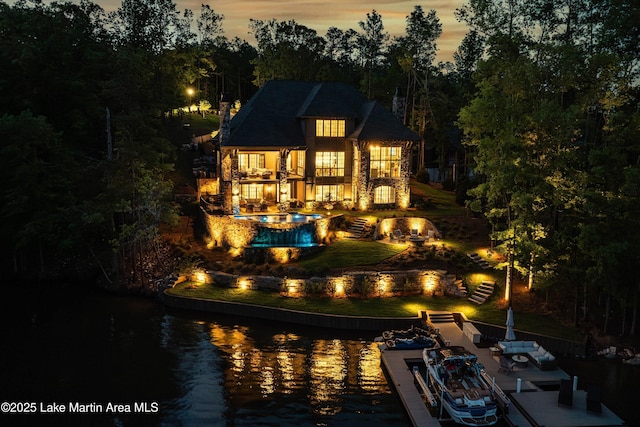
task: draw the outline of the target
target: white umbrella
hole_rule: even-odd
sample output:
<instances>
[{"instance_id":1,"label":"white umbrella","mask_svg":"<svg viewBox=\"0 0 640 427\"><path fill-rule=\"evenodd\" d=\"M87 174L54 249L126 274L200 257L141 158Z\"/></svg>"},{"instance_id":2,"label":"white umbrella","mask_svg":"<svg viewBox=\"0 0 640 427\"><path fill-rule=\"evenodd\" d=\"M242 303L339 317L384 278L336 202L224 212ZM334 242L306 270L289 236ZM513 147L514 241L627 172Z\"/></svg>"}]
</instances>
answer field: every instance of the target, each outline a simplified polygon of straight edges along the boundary
<instances>
[{"instance_id":1,"label":"white umbrella","mask_svg":"<svg viewBox=\"0 0 640 427\"><path fill-rule=\"evenodd\" d=\"M510 341L512 341L516 339L515 334L513 329L514 325L514 318L513 311L511 307L509 307L507 312L506 329L505 340Z\"/></svg>"}]
</instances>

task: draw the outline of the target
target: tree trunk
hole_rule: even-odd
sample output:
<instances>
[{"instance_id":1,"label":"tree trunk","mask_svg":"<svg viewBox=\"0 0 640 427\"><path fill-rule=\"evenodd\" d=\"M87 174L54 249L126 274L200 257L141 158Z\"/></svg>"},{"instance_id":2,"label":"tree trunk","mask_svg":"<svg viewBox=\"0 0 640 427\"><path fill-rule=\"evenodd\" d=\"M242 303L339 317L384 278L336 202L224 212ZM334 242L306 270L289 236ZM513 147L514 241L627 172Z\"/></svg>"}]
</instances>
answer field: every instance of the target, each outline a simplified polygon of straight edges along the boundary
<instances>
[{"instance_id":1,"label":"tree trunk","mask_svg":"<svg viewBox=\"0 0 640 427\"><path fill-rule=\"evenodd\" d=\"M608 292L606 296L605 307L605 318L603 328L603 334L606 335L608 334L608 329L610 317L610 313L611 297L609 293Z\"/></svg>"},{"instance_id":2,"label":"tree trunk","mask_svg":"<svg viewBox=\"0 0 640 427\"><path fill-rule=\"evenodd\" d=\"M636 332L637 319L638 309L638 302L640 295L640 280L638 283L638 289L636 289L636 291L634 295L633 305L632 318L630 330L630 336L634 336Z\"/></svg>"},{"instance_id":3,"label":"tree trunk","mask_svg":"<svg viewBox=\"0 0 640 427\"><path fill-rule=\"evenodd\" d=\"M576 289L574 303L574 316L573 314L574 321L574 325L575 327L579 326L579 317L580 319L579 312L579 299L580 301L579 294L579 286L577 286Z\"/></svg>"},{"instance_id":4,"label":"tree trunk","mask_svg":"<svg viewBox=\"0 0 640 427\"><path fill-rule=\"evenodd\" d=\"M587 315L587 306L588 302L587 301L587 283L588 282L584 281L583 304L583 321L586 321L588 316Z\"/></svg>"}]
</instances>

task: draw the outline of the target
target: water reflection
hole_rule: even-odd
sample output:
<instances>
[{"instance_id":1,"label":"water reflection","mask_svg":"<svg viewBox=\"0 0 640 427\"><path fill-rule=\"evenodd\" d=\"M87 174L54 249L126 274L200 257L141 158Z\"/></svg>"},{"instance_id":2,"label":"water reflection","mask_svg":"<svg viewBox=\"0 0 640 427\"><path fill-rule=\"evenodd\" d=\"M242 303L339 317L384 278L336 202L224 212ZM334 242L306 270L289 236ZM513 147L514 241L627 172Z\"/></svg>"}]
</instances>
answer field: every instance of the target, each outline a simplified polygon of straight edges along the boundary
<instances>
[{"instance_id":1,"label":"water reflection","mask_svg":"<svg viewBox=\"0 0 640 427\"><path fill-rule=\"evenodd\" d=\"M246 407L286 405L289 397L296 406L303 402L310 407L311 416L329 417L342 412L346 395L354 393L379 394L394 398L385 380L380 366L379 351L376 345L369 341L334 339L320 339L310 340L295 333L287 332L275 333L268 338L262 337L259 342L252 338L252 331L245 327L229 327L214 322L206 325L209 332L208 341L229 364L224 375L229 405L242 413Z\"/></svg>"},{"instance_id":2,"label":"water reflection","mask_svg":"<svg viewBox=\"0 0 640 427\"><path fill-rule=\"evenodd\" d=\"M80 289L41 288L32 290L14 284L7 287L0 303L0 367L0 401L85 402L159 402L159 412L155 414L56 415L50 419L0 415L1 426L171 426L235 426L354 426L376 424L402 427L410 424L398 399L389 388L380 367L378 347L367 338L357 340L357 332L347 334L251 320L171 311L152 301L93 294ZM579 375L581 384L594 383L603 385L603 401L630 425L640 425L634 406L635 394L630 392L637 383L640 368L613 362L565 361L562 366L570 375Z\"/></svg>"},{"instance_id":3,"label":"water reflection","mask_svg":"<svg viewBox=\"0 0 640 427\"><path fill-rule=\"evenodd\" d=\"M66 415L38 421L38 425L92 426L284 426L361 425L380 423L397 426L408 425L402 406L387 384L380 367L378 348L369 340L353 339L353 335L339 336L334 332L244 319L167 311L156 302L131 298L113 297L77 289L43 288L28 290L13 286L0 303L0 340L7 351L0 352L0 365L11 368L0 370L0 397L1 401L88 402L158 402L160 412L152 414L110 414ZM33 425L35 418L15 417L8 420L0 413L0 425Z\"/></svg>"}]
</instances>

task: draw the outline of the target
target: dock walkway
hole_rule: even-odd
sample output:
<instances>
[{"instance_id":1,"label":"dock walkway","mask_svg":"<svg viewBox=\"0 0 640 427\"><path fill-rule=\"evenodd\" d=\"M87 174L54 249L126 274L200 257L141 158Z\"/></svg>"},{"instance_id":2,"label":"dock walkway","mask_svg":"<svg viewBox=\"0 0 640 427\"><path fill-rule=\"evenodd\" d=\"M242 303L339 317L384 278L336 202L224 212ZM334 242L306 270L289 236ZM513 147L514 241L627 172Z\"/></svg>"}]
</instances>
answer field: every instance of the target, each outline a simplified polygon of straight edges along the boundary
<instances>
[{"instance_id":1,"label":"dock walkway","mask_svg":"<svg viewBox=\"0 0 640 427\"><path fill-rule=\"evenodd\" d=\"M569 407L557 405L559 391L544 391L539 387L558 385L561 379L570 379L569 375L561 369L542 371L530 362L524 367L516 367L507 375L498 371L500 367L498 356L494 356L489 348L477 348L454 322L436 324L443 339L451 345L462 346L476 355L489 375L511 400L511 404L504 415L504 419L510 426L527 427L553 426L572 427L607 427L626 426L625 422L602 404L602 414L594 414L586 411L586 393L581 390L573 390L573 405ZM432 416L424 400L414 382L413 374L407 362L422 360L422 350L387 350L381 348L381 360L412 422L414 427L435 427L441 425L438 419ZM520 383L520 393L518 393L518 383Z\"/></svg>"}]
</instances>

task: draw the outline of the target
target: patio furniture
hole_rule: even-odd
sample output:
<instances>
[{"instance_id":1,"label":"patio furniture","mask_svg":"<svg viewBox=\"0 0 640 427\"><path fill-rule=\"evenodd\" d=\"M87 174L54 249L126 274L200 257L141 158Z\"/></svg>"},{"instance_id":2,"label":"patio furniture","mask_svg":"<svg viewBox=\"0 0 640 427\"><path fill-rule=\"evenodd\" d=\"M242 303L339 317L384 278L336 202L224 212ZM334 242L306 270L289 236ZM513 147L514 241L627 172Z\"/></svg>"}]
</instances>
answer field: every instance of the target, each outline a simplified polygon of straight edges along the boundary
<instances>
[{"instance_id":1,"label":"patio furniture","mask_svg":"<svg viewBox=\"0 0 640 427\"><path fill-rule=\"evenodd\" d=\"M499 341L497 346L502 349L504 355L514 355L518 354L525 355L539 368L542 370L552 370L557 369L557 362L555 356L535 341Z\"/></svg>"},{"instance_id":2,"label":"patio furniture","mask_svg":"<svg viewBox=\"0 0 640 427\"><path fill-rule=\"evenodd\" d=\"M499 360L500 366L498 370L498 372L503 372L505 375L509 375L516 363L512 361L503 356L501 356Z\"/></svg>"},{"instance_id":3,"label":"patio furniture","mask_svg":"<svg viewBox=\"0 0 640 427\"><path fill-rule=\"evenodd\" d=\"M520 368L524 368L527 367L528 363L528 359L526 356L520 355L515 355L511 357L511 358L515 365L516 366Z\"/></svg>"},{"instance_id":4,"label":"patio furniture","mask_svg":"<svg viewBox=\"0 0 640 427\"><path fill-rule=\"evenodd\" d=\"M397 230L394 230L391 238L393 239L391 240L397 240L401 242L403 242L405 241L405 237L399 229L395 229Z\"/></svg>"}]
</instances>

